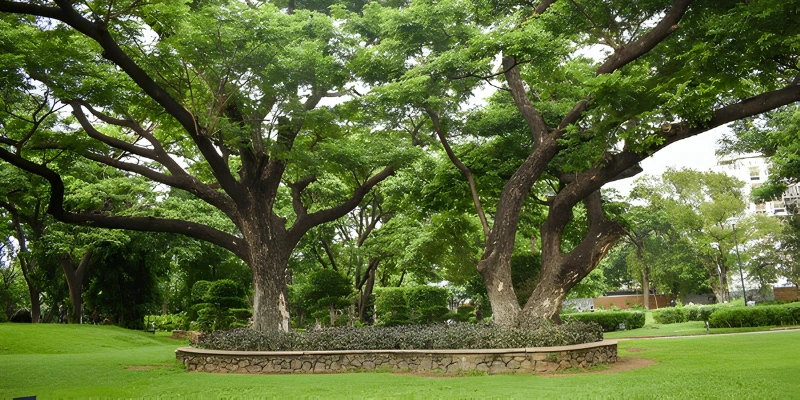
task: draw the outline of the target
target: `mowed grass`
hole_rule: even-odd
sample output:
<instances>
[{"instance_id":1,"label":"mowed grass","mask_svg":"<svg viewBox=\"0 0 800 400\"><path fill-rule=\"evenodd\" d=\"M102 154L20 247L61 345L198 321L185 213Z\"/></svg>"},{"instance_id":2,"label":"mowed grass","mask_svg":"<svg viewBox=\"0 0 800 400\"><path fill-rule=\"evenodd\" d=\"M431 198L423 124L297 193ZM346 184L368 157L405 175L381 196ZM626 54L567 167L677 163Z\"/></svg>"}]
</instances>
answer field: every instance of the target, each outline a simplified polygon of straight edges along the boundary
<instances>
[{"instance_id":1,"label":"mowed grass","mask_svg":"<svg viewBox=\"0 0 800 400\"><path fill-rule=\"evenodd\" d=\"M655 364L641 369L609 373L546 376L510 375L456 377L424 377L383 373L312 375L229 375L187 372L174 360L174 350L186 343L161 336L104 326L36 325L0 324L0 398L37 395L39 399L59 398L305 398L659 398L800 398L800 331L786 331L755 334L648 340L631 340L620 342L620 356L653 359ZM128 366L149 366L162 368L131 370Z\"/></svg>"},{"instance_id":2,"label":"mowed grass","mask_svg":"<svg viewBox=\"0 0 800 400\"><path fill-rule=\"evenodd\" d=\"M768 331L775 326L735 328L712 328L707 332L704 321L692 321L683 323L667 324L659 324L655 322L652 316L652 312L646 312L646 317L645 326L641 328L631 330L608 332L603 335L607 339L615 339L645 337L678 336L716 334L739 333L763 331Z\"/></svg>"}]
</instances>

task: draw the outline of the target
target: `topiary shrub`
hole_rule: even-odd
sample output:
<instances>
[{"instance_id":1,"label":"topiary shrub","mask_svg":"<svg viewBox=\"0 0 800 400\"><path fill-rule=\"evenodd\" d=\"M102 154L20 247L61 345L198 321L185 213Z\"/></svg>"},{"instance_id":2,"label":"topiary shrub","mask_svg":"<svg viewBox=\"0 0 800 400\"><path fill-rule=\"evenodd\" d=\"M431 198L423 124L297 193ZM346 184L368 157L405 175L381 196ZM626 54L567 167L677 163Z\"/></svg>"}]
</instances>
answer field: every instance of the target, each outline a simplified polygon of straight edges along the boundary
<instances>
[{"instance_id":1,"label":"topiary shrub","mask_svg":"<svg viewBox=\"0 0 800 400\"><path fill-rule=\"evenodd\" d=\"M767 306L735 307L720 308L709 316L709 325L714 328L727 327L752 327L765 326L800 325L800 303L791 304Z\"/></svg>"},{"instance_id":2,"label":"topiary shrub","mask_svg":"<svg viewBox=\"0 0 800 400\"><path fill-rule=\"evenodd\" d=\"M395 326L409 323L409 308L405 296L405 292L404 288L385 288L376 292L376 299L375 303L376 309L376 325L381 326Z\"/></svg>"},{"instance_id":3,"label":"topiary shrub","mask_svg":"<svg viewBox=\"0 0 800 400\"><path fill-rule=\"evenodd\" d=\"M474 349L540 347L560 346L595 342L602 340L602 328L594 323L574 322L556 325L545 320L534 327L527 329L509 329L486 323L473 324L463 323L420 325L403 325L391 327L372 327L354 328L348 327L326 328L304 332L266 333L242 328L224 331L217 331L204 335L200 346L211 349L245 351L310 351L335 350L437 349Z\"/></svg>"},{"instance_id":4,"label":"topiary shrub","mask_svg":"<svg viewBox=\"0 0 800 400\"><path fill-rule=\"evenodd\" d=\"M645 313L640 311L605 311L601 312L591 312L568 314L561 315L562 321L572 321L591 322L596 323L601 326L604 332L612 332L620 329L620 324L624 323L625 329L637 329L643 327L645 323Z\"/></svg>"},{"instance_id":5,"label":"topiary shrub","mask_svg":"<svg viewBox=\"0 0 800 400\"><path fill-rule=\"evenodd\" d=\"M418 324L427 324L443 322L449 317L449 310L447 306L449 294L447 290L443 288L430 286L420 286L406 289L404 294L408 305L410 322Z\"/></svg>"},{"instance_id":6,"label":"topiary shrub","mask_svg":"<svg viewBox=\"0 0 800 400\"><path fill-rule=\"evenodd\" d=\"M244 290L235 282L228 279L223 279L212 282L203 298L206 303L200 303L201 308L198 311L197 325L200 329L206 331L211 331L219 329L228 329L237 319L233 314L232 309L240 309L247 306L244 296Z\"/></svg>"},{"instance_id":7,"label":"topiary shrub","mask_svg":"<svg viewBox=\"0 0 800 400\"><path fill-rule=\"evenodd\" d=\"M656 322L662 324L669 324L687 322L687 316L685 311L683 307L666 307L668 308L663 308L653 311L653 317Z\"/></svg>"}]
</instances>

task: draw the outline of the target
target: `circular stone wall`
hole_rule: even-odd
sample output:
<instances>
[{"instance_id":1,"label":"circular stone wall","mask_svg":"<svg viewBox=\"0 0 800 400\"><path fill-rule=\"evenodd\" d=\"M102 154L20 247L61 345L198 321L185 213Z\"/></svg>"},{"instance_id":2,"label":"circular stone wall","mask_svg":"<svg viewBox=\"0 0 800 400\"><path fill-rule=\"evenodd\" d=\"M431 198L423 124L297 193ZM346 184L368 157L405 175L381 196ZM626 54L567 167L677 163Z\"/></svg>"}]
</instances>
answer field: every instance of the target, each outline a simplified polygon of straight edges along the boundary
<instances>
[{"instance_id":1,"label":"circular stone wall","mask_svg":"<svg viewBox=\"0 0 800 400\"><path fill-rule=\"evenodd\" d=\"M460 371L479 370L492 374L516 372L534 373L539 372L550 372L573 367L585 368L596 364L613 363L617 361L617 341L606 341L570 346L506 349L466 350L390 350L257 352L212 350L187 347L176 350L176 358L186 366L188 371L200 371L220 373L328 373L370 371L375 370L389 372L443 372L452 373Z\"/></svg>"}]
</instances>

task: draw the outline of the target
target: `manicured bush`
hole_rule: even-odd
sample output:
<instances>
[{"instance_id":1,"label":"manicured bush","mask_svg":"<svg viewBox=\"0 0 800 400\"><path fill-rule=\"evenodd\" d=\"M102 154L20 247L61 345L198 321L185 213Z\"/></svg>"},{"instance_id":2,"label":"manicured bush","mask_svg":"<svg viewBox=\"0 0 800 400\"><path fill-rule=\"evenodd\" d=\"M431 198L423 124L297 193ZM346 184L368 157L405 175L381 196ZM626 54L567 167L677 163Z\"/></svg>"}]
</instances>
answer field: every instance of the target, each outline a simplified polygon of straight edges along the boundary
<instances>
[{"instance_id":1,"label":"manicured bush","mask_svg":"<svg viewBox=\"0 0 800 400\"><path fill-rule=\"evenodd\" d=\"M711 314L712 314L718 310L731 307L731 305L725 304L717 304L713 305L691 306L684 307L685 312L687 321L708 321Z\"/></svg>"},{"instance_id":2,"label":"manicured bush","mask_svg":"<svg viewBox=\"0 0 800 400\"><path fill-rule=\"evenodd\" d=\"M765 306L739 307L733 307L723 308L716 311L709 317L709 325L714 328L725 327L745 327L795 325L800 325L800 303L790 303L792 304Z\"/></svg>"},{"instance_id":3,"label":"manicured bush","mask_svg":"<svg viewBox=\"0 0 800 400\"><path fill-rule=\"evenodd\" d=\"M656 323L663 324L669 324L687 322L687 317L686 312L683 307L666 307L653 311L653 318Z\"/></svg>"},{"instance_id":4,"label":"manicured bush","mask_svg":"<svg viewBox=\"0 0 800 400\"><path fill-rule=\"evenodd\" d=\"M391 288L382 289L376 293L376 308L377 326L393 326L405 324L426 324L443 322L452 317L452 314L447 307L448 303L449 292L444 288L429 286L417 286L419 287Z\"/></svg>"},{"instance_id":5,"label":"manicured bush","mask_svg":"<svg viewBox=\"0 0 800 400\"><path fill-rule=\"evenodd\" d=\"M457 312L451 315L451 318L456 321L463 322L467 322L471 317L474 318L475 307L471 305L462 305L457 308Z\"/></svg>"},{"instance_id":6,"label":"manicured bush","mask_svg":"<svg viewBox=\"0 0 800 400\"><path fill-rule=\"evenodd\" d=\"M382 326L395 326L409 323L409 308L405 296L405 292L404 288L386 288L376 292L376 311L377 325Z\"/></svg>"},{"instance_id":7,"label":"manicured bush","mask_svg":"<svg viewBox=\"0 0 800 400\"><path fill-rule=\"evenodd\" d=\"M183 313L178 314L150 315L143 317L145 329L149 329L152 327L159 331L171 331L177 329L181 329L184 325L186 315Z\"/></svg>"},{"instance_id":8,"label":"manicured bush","mask_svg":"<svg viewBox=\"0 0 800 400\"><path fill-rule=\"evenodd\" d=\"M244 308L248 305L244 299L244 290L235 282L228 279L223 279L212 282L203 297L204 303L198 304L198 310L197 327L204 331L222 329L226 329L238 321L231 310Z\"/></svg>"},{"instance_id":9,"label":"manicured bush","mask_svg":"<svg viewBox=\"0 0 800 400\"><path fill-rule=\"evenodd\" d=\"M427 324L443 322L448 318L449 310L447 306L449 294L447 290L443 288L430 286L420 286L406 289L405 296L408 305L410 322L418 324Z\"/></svg>"},{"instance_id":10,"label":"manicured bush","mask_svg":"<svg viewBox=\"0 0 800 400\"><path fill-rule=\"evenodd\" d=\"M572 321L591 322L596 323L601 326L604 332L610 332L618 330L621 323L624 323L625 329L637 329L643 327L645 323L645 313L640 311L604 311L600 312L590 312L567 314L561 315L562 321Z\"/></svg>"},{"instance_id":11,"label":"manicured bush","mask_svg":"<svg viewBox=\"0 0 800 400\"><path fill-rule=\"evenodd\" d=\"M375 327L353 328L348 327L326 328L301 333L294 331L286 333L266 333L240 328L224 331L216 331L204 336L200 347L224 350L253 351L377 350L382 349L469 349L534 347L557 346L596 342L602 340L602 328L594 323L574 322L557 325L547 322L542 322L535 327L528 329L509 329L486 323L473 324L463 323L420 325L405 325L390 327Z\"/></svg>"}]
</instances>

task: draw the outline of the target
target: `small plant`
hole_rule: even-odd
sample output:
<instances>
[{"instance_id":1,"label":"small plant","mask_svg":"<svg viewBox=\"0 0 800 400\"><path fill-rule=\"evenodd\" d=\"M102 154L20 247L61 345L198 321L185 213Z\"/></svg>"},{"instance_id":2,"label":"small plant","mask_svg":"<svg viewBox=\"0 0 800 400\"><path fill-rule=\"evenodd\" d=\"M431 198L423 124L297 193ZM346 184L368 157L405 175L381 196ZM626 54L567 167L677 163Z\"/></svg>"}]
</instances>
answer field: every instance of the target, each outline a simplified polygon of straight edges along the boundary
<instances>
[{"instance_id":1,"label":"small plant","mask_svg":"<svg viewBox=\"0 0 800 400\"><path fill-rule=\"evenodd\" d=\"M558 361L558 359L557 354L553 353L549 353L546 357L546 360L552 363L554 363Z\"/></svg>"}]
</instances>

